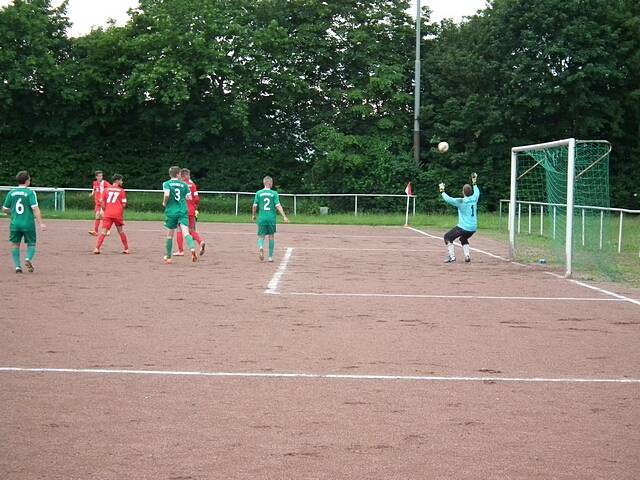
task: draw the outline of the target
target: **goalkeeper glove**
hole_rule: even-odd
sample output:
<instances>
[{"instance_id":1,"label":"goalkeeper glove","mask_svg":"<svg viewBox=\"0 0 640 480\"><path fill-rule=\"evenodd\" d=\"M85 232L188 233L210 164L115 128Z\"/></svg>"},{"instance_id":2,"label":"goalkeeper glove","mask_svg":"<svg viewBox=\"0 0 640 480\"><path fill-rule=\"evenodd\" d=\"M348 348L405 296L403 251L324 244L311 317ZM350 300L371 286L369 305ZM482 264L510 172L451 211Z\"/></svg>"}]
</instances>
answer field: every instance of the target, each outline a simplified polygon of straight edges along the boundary
<instances>
[{"instance_id":1,"label":"goalkeeper glove","mask_svg":"<svg viewBox=\"0 0 640 480\"><path fill-rule=\"evenodd\" d=\"M194 213L195 214L195 218L197 218L199 214L199 211L196 209Z\"/></svg>"},{"instance_id":2,"label":"goalkeeper glove","mask_svg":"<svg viewBox=\"0 0 640 480\"><path fill-rule=\"evenodd\" d=\"M473 184L475 185L477 181L478 174L474 172L473 174L472 172L471 179Z\"/></svg>"},{"instance_id":3,"label":"goalkeeper glove","mask_svg":"<svg viewBox=\"0 0 640 480\"><path fill-rule=\"evenodd\" d=\"M445 190L445 185L442 181L439 185L439 189L440 193L443 193Z\"/></svg>"}]
</instances>

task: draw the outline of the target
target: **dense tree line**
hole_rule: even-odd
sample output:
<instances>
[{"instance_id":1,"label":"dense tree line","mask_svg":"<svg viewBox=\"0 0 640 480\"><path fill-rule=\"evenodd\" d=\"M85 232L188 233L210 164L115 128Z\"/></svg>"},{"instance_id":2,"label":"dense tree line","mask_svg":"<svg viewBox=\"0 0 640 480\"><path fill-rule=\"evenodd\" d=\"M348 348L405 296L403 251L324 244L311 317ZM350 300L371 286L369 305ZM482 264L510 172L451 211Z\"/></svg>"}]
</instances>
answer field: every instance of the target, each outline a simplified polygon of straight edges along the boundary
<instances>
[{"instance_id":1,"label":"dense tree line","mask_svg":"<svg viewBox=\"0 0 640 480\"><path fill-rule=\"evenodd\" d=\"M439 180L460 184L473 169L483 173L484 204L491 207L508 192L510 146L568 137L609 139L614 145L612 164L613 204L637 207L635 174L640 170L640 2L633 0L491 0L485 10L461 23L431 23L426 8L423 29L422 153L419 166L413 162L412 136L414 28L406 0L141 0L124 27L110 26L79 38L69 38L66 5L53 9L50 0L17 0L0 11L0 183L9 183L18 168L28 167L39 185L84 186L95 168L125 173L129 188L159 186L170 164L190 166L202 189L255 189L264 173L275 176L278 188L288 191L401 193L407 180L415 182L417 193L430 196ZM451 144L450 153L440 156L433 146L442 139Z\"/></svg>"}]
</instances>

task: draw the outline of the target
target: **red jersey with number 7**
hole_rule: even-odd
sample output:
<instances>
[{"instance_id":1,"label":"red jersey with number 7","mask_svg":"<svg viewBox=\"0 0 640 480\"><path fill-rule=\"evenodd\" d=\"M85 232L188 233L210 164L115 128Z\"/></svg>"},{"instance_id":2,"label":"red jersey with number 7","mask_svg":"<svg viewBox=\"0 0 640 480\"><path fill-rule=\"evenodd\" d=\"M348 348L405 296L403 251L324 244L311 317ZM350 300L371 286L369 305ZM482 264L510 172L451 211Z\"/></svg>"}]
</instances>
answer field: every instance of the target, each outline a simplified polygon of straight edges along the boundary
<instances>
[{"instance_id":1,"label":"red jersey with number 7","mask_svg":"<svg viewBox=\"0 0 640 480\"><path fill-rule=\"evenodd\" d=\"M123 216L123 211L127 203L126 194L123 188L116 186L110 186L103 191L102 199L105 211L104 214L105 218L110 218L122 220Z\"/></svg>"},{"instance_id":2,"label":"red jersey with number 7","mask_svg":"<svg viewBox=\"0 0 640 480\"><path fill-rule=\"evenodd\" d=\"M195 216L195 211L198 207L200 200L198 192L197 187L193 181L190 180L186 182L189 187L191 195L191 200L187 200L188 216Z\"/></svg>"}]
</instances>

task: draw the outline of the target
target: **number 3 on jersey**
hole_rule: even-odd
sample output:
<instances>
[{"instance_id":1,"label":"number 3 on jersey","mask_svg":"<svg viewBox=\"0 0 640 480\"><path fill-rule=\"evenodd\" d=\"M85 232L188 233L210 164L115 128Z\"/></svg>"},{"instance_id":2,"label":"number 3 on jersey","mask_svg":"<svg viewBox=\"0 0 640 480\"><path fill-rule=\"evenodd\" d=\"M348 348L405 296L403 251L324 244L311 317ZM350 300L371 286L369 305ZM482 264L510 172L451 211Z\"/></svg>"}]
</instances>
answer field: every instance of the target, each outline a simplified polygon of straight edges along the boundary
<instances>
[{"instance_id":1,"label":"number 3 on jersey","mask_svg":"<svg viewBox=\"0 0 640 480\"><path fill-rule=\"evenodd\" d=\"M263 210L265 211L269 211L271 210L270 206L271 200L269 197L265 197L264 200Z\"/></svg>"},{"instance_id":2,"label":"number 3 on jersey","mask_svg":"<svg viewBox=\"0 0 640 480\"><path fill-rule=\"evenodd\" d=\"M176 201L179 202L181 198L181 193L180 189L177 188L174 190L175 192L174 196Z\"/></svg>"}]
</instances>

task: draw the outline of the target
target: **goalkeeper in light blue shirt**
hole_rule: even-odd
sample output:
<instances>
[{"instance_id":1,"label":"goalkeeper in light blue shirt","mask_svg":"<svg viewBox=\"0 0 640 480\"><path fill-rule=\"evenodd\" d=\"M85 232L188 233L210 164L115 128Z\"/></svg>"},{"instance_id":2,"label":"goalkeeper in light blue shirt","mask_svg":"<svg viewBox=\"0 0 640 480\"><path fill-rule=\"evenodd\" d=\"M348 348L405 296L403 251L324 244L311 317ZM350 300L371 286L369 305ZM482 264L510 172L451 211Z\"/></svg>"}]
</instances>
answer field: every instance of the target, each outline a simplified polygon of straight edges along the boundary
<instances>
[{"instance_id":1,"label":"goalkeeper in light blue shirt","mask_svg":"<svg viewBox=\"0 0 640 480\"><path fill-rule=\"evenodd\" d=\"M456 261L454 246L453 241L459 238L463 248L465 263L470 263L470 249L468 239L474 234L477 229L477 206L480 193L479 189L476 184L477 180L477 173L473 173L471 179L473 185L465 184L463 188L463 198L453 198L445 193L445 183L439 183L439 190L444 201L458 209L458 224L444 235L444 240L448 250L448 256L444 263L451 263Z\"/></svg>"}]
</instances>

